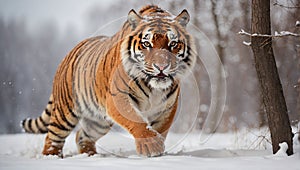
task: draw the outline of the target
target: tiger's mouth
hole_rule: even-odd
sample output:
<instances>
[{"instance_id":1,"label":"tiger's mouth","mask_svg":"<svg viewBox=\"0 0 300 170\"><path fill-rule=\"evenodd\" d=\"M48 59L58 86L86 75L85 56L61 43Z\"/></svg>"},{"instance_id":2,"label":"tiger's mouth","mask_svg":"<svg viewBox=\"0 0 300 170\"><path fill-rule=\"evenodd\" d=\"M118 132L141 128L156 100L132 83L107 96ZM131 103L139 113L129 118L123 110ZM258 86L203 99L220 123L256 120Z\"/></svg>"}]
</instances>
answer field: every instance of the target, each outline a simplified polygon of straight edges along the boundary
<instances>
[{"instance_id":1,"label":"tiger's mouth","mask_svg":"<svg viewBox=\"0 0 300 170\"><path fill-rule=\"evenodd\" d=\"M170 77L161 71L160 73L154 76L154 77L159 79L163 79L167 77Z\"/></svg>"}]
</instances>

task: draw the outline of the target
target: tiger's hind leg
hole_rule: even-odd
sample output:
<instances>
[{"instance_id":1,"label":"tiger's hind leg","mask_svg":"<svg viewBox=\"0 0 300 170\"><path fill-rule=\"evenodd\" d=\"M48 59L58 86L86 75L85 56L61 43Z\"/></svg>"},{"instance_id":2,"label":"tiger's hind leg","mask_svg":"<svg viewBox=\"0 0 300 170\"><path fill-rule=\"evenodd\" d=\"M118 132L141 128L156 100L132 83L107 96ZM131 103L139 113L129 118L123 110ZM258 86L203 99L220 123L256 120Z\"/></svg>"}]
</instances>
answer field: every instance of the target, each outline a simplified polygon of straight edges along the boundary
<instances>
[{"instance_id":1,"label":"tiger's hind leg","mask_svg":"<svg viewBox=\"0 0 300 170\"><path fill-rule=\"evenodd\" d=\"M111 128L112 124L103 119L94 118L93 120L90 118L82 118L80 121L80 125L81 127L79 131L77 132L76 136L76 140L77 146L79 153L87 153L89 156L97 153L95 144L97 140L106 134Z\"/></svg>"},{"instance_id":2,"label":"tiger's hind leg","mask_svg":"<svg viewBox=\"0 0 300 170\"><path fill-rule=\"evenodd\" d=\"M61 157L63 157L63 155L62 151L65 141L66 138L75 127L76 126L78 122L78 118L74 113L73 111L65 107L60 109L55 108L53 109L53 113L51 114L50 123L48 127L48 132L45 141L43 152L44 155L57 155Z\"/></svg>"}]
</instances>

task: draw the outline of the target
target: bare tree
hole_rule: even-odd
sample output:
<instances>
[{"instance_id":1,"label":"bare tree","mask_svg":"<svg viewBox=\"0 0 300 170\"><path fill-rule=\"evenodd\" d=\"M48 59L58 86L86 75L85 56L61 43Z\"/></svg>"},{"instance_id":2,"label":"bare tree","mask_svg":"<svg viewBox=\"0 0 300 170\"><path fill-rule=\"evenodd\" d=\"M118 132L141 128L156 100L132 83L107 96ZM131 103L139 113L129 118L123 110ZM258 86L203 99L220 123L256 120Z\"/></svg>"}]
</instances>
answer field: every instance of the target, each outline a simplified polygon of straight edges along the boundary
<instances>
[{"instance_id":1,"label":"bare tree","mask_svg":"<svg viewBox=\"0 0 300 170\"><path fill-rule=\"evenodd\" d=\"M285 99L283 94L282 87L279 77L276 65L272 47L272 37L256 36L251 36L251 43L252 49L254 56L254 60L260 86L263 98L263 102L267 115L271 136L273 151L275 154L279 149L279 143L284 142L288 143L288 147L287 154L289 155L293 154L292 136L293 136L290 125ZM252 14L251 18L252 28L251 26L252 33L255 33L265 35L271 35L270 6L270 0L252 0Z\"/></svg>"},{"instance_id":2,"label":"bare tree","mask_svg":"<svg viewBox=\"0 0 300 170\"><path fill-rule=\"evenodd\" d=\"M224 54L225 56L224 52L225 48L224 50L224 45L221 43L225 43L223 41L223 36L222 38L219 22L219 18L217 12L216 13L217 8L217 4L216 0L211 0L211 12L213 19L213 23L214 21L216 36L217 40L216 49L222 63L224 63Z\"/></svg>"}]
</instances>

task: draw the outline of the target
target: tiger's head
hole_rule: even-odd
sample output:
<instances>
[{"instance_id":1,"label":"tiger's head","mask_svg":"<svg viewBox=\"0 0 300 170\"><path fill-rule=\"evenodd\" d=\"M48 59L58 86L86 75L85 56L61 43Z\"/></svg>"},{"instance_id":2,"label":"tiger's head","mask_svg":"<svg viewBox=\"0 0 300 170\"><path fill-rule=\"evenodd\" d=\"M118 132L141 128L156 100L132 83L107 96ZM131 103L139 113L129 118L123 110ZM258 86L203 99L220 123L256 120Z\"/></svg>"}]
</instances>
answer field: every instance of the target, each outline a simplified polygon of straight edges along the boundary
<instances>
[{"instance_id":1,"label":"tiger's head","mask_svg":"<svg viewBox=\"0 0 300 170\"><path fill-rule=\"evenodd\" d=\"M183 10L178 16L174 16L162 9L156 6L148 6L140 10L138 15L134 10L129 11L127 22L125 22L129 25L130 31L129 36L125 38L121 45L122 61L125 70L130 77L134 79L140 79L146 82L149 87L157 89L168 89L173 83L181 78L191 71L195 64L197 56L194 43L192 38L186 30L186 27L190 19L190 17L187 10Z\"/></svg>"}]
</instances>

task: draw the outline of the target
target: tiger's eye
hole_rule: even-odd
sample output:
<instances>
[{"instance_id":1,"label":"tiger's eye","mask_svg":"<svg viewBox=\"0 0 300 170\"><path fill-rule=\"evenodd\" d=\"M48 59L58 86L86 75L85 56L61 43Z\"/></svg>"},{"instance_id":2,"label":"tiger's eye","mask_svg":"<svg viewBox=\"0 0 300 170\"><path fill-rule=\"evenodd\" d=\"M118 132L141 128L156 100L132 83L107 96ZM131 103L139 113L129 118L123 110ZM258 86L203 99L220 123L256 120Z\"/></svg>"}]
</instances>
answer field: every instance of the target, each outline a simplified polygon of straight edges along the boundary
<instances>
[{"instance_id":1,"label":"tiger's eye","mask_svg":"<svg viewBox=\"0 0 300 170\"><path fill-rule=\"evenodd\" d=\"M148 41L144 41L146 42L143 42L143 46L147 48L152 46L151 45Z\"/></svg>"},{"instance_id":2,"label":"tiger's eye","mask_svg":"<svg viewBox=\"0 0 300 170\"><path fill-rule=\"evenodd\" d=\"M176 41L172 41L170 44L170 47L176 47L177 46L177 42Z\"/></svg>"}]
</instances>

